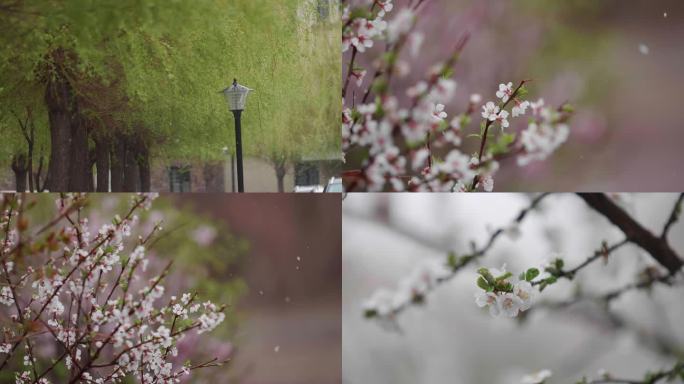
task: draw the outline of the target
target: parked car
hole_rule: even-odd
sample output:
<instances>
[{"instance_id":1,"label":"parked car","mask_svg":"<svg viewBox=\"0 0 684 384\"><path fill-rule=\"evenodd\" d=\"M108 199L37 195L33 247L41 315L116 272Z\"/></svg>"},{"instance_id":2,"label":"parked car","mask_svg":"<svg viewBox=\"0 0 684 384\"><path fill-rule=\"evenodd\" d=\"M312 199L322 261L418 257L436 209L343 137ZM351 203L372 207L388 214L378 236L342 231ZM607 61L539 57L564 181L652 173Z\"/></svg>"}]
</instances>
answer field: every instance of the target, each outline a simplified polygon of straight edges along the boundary
<instances>
[{"instance_id":1,"label":"parked car","mask_svg":"<svg viewBox=\"0 0 684 384\"><path fill-rule=\"evenodd\" d=\"M342 181L342 178L338 177L332 177L329 181L325 188L324 192L329 193L344 193L344 189Z\"/></svg>"},{"instance_id":2,"label":"parked car","mask_svg":"<svg viewBox=\"0 0 684 384\"><path fill-rule=\"evenodd\" d=\"M319 185L306 185L302 186L295 186L294 191L292 192L299 193L320 193L324 192L325 188L323 186Z\"/></svg>"}]
</instances>

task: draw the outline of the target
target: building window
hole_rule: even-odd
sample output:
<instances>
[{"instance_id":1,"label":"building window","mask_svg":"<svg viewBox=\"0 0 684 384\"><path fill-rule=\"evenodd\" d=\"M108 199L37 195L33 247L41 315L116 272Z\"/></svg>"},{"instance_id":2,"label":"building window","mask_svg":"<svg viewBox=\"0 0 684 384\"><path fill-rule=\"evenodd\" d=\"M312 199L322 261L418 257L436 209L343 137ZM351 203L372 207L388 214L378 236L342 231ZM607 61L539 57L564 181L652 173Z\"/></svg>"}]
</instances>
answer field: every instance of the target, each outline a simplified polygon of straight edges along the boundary
<instances>
[{"instance_id":1,"label":"building window","mask_svg":"<svg viewBox=\"0 0 684 384\"><path fill-rule=\"evenodd\" d=\"M319 185L320 181L319 169L316 163L312 162L300 162L295 165L295 185L302 186L315 185Z\"/></svg>"},{"instance_id":2,"label":"building window","mask_svg":"<svg viewBox=\"0 0 684 384\"><path fill-rule=\"evenodd\" d=\"M317 9L319 16L320 20L325 20L328 18L330 11L330 0L318 0L317 3Z\"/></svg>"},{"instance_id":3,"label":"building window","mask_svg":"<svg viewBox=\"0 0 684 384\"><path fill-rule=\"evenodd\" d=\"M168 168L169 176L169 180L170 192L178 192L176 193L191 192L191 179L190 168L186 166L172 166Z\"/></svg>"}]
</instances>

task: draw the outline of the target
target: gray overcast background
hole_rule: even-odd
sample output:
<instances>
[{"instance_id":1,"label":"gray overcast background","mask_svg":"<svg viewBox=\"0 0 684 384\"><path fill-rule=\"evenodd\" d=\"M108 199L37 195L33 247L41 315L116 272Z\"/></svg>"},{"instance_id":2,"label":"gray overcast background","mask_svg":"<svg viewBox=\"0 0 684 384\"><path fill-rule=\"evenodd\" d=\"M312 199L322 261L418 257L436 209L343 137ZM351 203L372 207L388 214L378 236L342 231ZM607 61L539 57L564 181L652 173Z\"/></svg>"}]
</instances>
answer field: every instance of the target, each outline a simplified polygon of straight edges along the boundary
<instances>
[{"instance_id":1,"label":"gray overcast background","mask_svg":"<svg viewBox=\"0 0 684 384\"><path fill-rule=\"evenodd\" d=\"M522 375L545 368L551 369L554 374L548 384L576 382L583 375L596 378L598 370L603 368L620 377L639 379L649 369L669 368L676 358L659 353L651 342L656 337L666 338L681 350L684 345L684 289L657 286L650 296L644 291L627 293L612 303L611 311L627 321L628 327L615 330L607 320L605 312L590 303L582 303L563 310L532 310L527 322L521 324L508 318L492 318L474 304L476 265L462 270L456 278L432 292L424 307L413 307L399 317L402 334L387 332L376 323L362 318L361 303L378 288L396 288L398 281L424 260L445 257L447 250L467 253L471 239L482 245L491 229L507 225L528 202L531 196L522 194L416 195L402 194L349 194L343 203L343 382L350 384L382 383L403 384L415 383L498 384L518 383ZM516 241L503 236L480 262L483 266L500 267L504 262L513 273L540 263L555 252L562 253L568 267L575 266L598 249L603 239L611 243L622 239L621 233L573 194L546 196L540 209L526 219L521 226L522 236ZM628 245L612 255L607 265L598 262L583 270L573 283L563 281L545 290L538 300L554 301L570 297L576 285L581 284L586 293L604 292L635 280L637 272L654 262L638 248ZM645 226L659 234L677 196L669 194L620 195L624 206ZM670 231L670 242L680 254L684 254L684 225L680 222Z\"/></svg>"}]
</instances>

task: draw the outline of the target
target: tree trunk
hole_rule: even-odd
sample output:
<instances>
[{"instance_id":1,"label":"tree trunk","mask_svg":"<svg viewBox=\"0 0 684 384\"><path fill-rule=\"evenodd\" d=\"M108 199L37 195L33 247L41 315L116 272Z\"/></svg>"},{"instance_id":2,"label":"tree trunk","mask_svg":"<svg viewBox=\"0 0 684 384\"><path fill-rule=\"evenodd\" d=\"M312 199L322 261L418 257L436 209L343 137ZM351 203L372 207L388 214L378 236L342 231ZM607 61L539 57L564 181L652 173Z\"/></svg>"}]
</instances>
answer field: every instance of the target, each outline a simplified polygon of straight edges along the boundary
<instances>
[{"instance_id":1,"label":"tree trunk","mask_svg":"<svg viewBox=\"0 0 684 384\"><path fill-rule=\"evenodd\" d=\"M134 141L129 137L124 138L125 146L125 152L123 166L124 164L123 181L123 192L136 192L140 190L140 177L139 166L137 160L138 155Z\"/></svg>"},{"instance_id":2,"label":"tree trunk","mask_svg":"<svg viewBox=\"0 0 684 384\"><path fill-rule=\"evenodd\" d=\"M32 192L37 192L39 187L34 179L34 157L35 135L35 122L33 119L32 112L31 108L27 107L26 109L27 113L26 127L25 127L27 131L26 135L28 150L28 176L29 190Z\"/></svg>"},{"instance_id":3,"label":"tree trunk","mask_svg":"<svg viewBox=\"0 0 684 384\"><path fill-rule=\"evenodd\" d=\"M72 120L71 133L71 158L69 170L69 192L88 192L92 184L92 176L89 180L88 175L93 173L89 171L90 161L88 139L88 129L86 120L82 116L77 116Z\"/></svg>"},{"instance_id":4,"label":"tree trunk","mask_svg":"<svg viewBox=\"0 0 684 384\"><path fill-rule=\"evenodd\" d=\"M208 163L203 166L203 175L205 183L205 192L225 192L224 175L224 166L222 162L216 162L212 163Z\"/></svg>"},{"instance_id":5,"label":"tree trunk","mask_svg":"<svg viewBox=\"0 0 684 384\"><path fill-rule=\"evenodd\" d=\"M284 191L284 176L285 178L287 172L286 165L284 161L280 162L276 162L274 166L275 168L277 183L278 192L283 193Z\"/></svg>"},{"instance_id":6,"label":"tree trunk","mask_svg":"<svg viewBox=\"0 0 684 384\"><path fill-rule=\"evenodd\" d=\"M124 167L126 151L126 147L124 137L119 134L114 139L111 154L111 192L122 192L124 189Z\"/></svg>"},{"instance_id":7,"label":"tree trunk","mask_svg":"<svg viewBox=\"0 0 684 384\"><path fill-rule=\"evenodd\" d=\"M29 191L32 192L36 192L37 190L37 185L36 187L34 183L33 170L33 142L29 142L28 145L28 177Z\"/></svg>"},{"instance_id":8,"label":"tree trunk","mask_svg":"<svg viewBox=\"0 0 684 384\"><path fill-rule=\"evenodd\" d=\"M96 153L94 148L89 149L89 157L87 173L87 178L88 182L87 184L89 193L95 191L95 178L94 171L96 163Z\"/></svg>"},{"instance_id":9,"label":"tree trunk","mask_svg":"<svg viewBox=\"0 0 684 384\"><path fill-rule=\"evenodd\" d=\"M45 101L48 112L50 130L51 150L48 171L47 189L54 192L64 192L69 190L69 175L71 152L71 119L73 103L72 92L71 88L68 82L59 70L48 81L45 93ZM59 50L54 52L52 56L54 61L64 61L64 55L63 51Z\"/></svg>"},{"instance_id":10,"label":"tree trunk","mask_svg":"<svg viewBox=\"0 0 684 384\"><path fill-rule=\"evenodd\" d=\"M140 192L150 192L151 186L151 175L149 153L149 149L146 144L141 142L140 144L137 162L138 162L140 179Z\"/></svg>"},{"instance_id":11,"label":"tree trunk","mask_svg":"<svg viewBox=\"0 0 684 384\"><path fill-rule=\"evenodd\" d=\"M13 156L11 167L15 175L15 186L17 192L25 192L27 188L27 172L28 174L27 160L25 154L19 154Z\"/></svg>"},{"instance_id":12,"label":"tree trunk","mask_svg":"<svg viewBox=\"0 0 684 384\"><path fill-rule=\"evenodd\" d=\"M41 185L41 174L42 176L44 158L42 152L41 153L39 159L38 166L37 170L29 177L32 177L34 181L35 191L38 192L43 192L44 188L45 188L46 178L43 179L43 183Z\"/></svg>"},{"instance_id":13,"label":"tree trunk","mask_svg":"<svg viewBox=\"0 0 684 384\"><path fill-rule=\"evenodd\" d=\"M110 161L111 143L109 139L95 134L94 140L95 142L95 152L96 174L97 178L96 187L96 192L109 192L109 183Z\"/></svg>"}]
</instances>

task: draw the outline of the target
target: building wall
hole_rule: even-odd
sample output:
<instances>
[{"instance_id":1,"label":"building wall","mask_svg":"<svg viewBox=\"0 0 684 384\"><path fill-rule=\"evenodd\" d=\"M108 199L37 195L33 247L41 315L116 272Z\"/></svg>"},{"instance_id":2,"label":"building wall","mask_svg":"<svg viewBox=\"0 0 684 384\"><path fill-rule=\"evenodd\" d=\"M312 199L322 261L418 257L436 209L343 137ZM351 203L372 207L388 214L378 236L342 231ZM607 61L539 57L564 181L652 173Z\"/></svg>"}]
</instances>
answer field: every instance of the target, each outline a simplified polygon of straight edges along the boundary
<instances>
[{"instance_id":1,"label":"building wall","mask_svg":"<svg viewBox=\"0 0 684 384\"><path fill-rule=\"evenodd\" d=\"M244 160L244 176L245 192L277 192L277 180L274 167L269 162L256 158L248 158ZM292 167L289 165L284 181L284 192L291 192L294 188L294 173ZM228 192L232 191L231 174L231 165L230 160L227 160L224 169L224 177L225 191ZM235 175L235 189L237 189L237 172Z\"/></svg>"},{"instance_id":2,"label":"building wall","mask_svg":"<svg viewBox=\"0 0 684 384\"><path fill-rule=\"evenodd\" d=\"M277 192L277 181L274 168L269 162L256 158L248 158L244 160L244 180L246 192ZM162 192L166 192L170 191L168 170L167 165L163 164L153 165L152 178L152 190ZM191 177L191 192L207 192L206 183L203 166L199 164L193 164L189 166ZM225 192L232 192L231 165L230 158L223 165L223 183ZM285 192L291 192L294 188L294 172L292 167L288 167L287 173L284 179L284 184ZM235 188L237 191L237 174L235 174Z\"/></svg>"},{"instance_id":3,"label":"building wall","mask_svg":"<svg viewBox=\"0 0 684 384\"><path fill-rule=\"evenodd\" d=\"M11 170L7 167L8 168L4 170L0 170L0 191L12 191L16 189L14 176Z\"/></svg>"},{"instance_id":4,"label":"building wall","mask_svg":"<svg viewBox=\"0 0 684 384\"><path fill-rule=\"evenodd\" d=\"M277 181L274 168L269 162L256 158L246 158L244 164L244 179L246 192L277 192ZM156 163L152 165L151 186L152 191L165 192L170 192L168 164ZM191 164L190 168L191 182L191 192L207 192L204 168L201 164ZM339 175L339 167L335 161L321 161L318 167L320 174L320 184L325 185L331 177ZM14 177L10 169L0 170L0 191L13 191L15 187L14 182ZM225 192L232 192L230 162L229 158L223 166L223 183ZM284 181L284 192L292 192L294 188L294 167L289 164ZM237 175L235 188L237 189Z\"/></svg>"}]
</instances>

